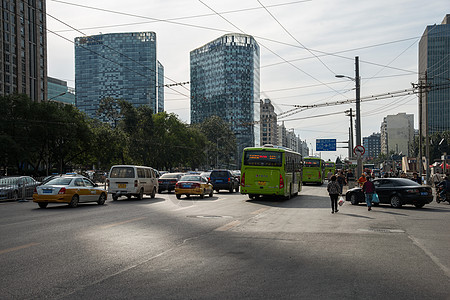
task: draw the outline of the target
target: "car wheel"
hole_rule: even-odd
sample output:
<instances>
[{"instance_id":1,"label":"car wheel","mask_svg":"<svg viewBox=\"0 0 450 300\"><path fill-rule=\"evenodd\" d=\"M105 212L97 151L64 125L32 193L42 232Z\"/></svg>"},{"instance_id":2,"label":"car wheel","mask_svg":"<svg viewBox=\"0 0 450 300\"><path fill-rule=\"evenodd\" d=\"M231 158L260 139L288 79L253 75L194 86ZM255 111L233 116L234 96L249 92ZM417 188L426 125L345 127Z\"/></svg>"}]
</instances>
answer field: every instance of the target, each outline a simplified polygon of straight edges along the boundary
<instances>
[{"instance_id":1,"label":"car wheel","mask_svg":"<svg viewBox=\"0 0 450 300\"><path fill-rule=\"evenodd\" d=\"M181 198L181 194L176 194L176 198L179 199Z\"/></svg>"},{"instance_id":2,"label":"car wheel","mask_svg":"<svg viewBox=\"0 0 450 300\"><path fill-rule=\"evenodd\" d=\"M112 197L113 201L117 201L118 200L118 196L115 194L113 194Z\"/></svg>"},{"instance_id":3,"label":"car wheel","mask_svg":"<svg viewBox=\"0 0 450 300\"><path fill-rule=\"evenodd\" d=\"M215 193L219 193L219 189L214 190L217 192Z\"/></svg>"},{"instance_id":4,"label":"car wheel","mask_svg":"<svg viewBox=\"0 0 450 300\"><path fill-rule=\"evenodd\" d=\"M18 199L18 192L16 191L14 191L12 199L15 201L19 200Z\"/></svg>"},{"instance_id":5,"label":"car wheel","mask_svg":"<svg viewBox=\"0 0 450 300\"><path fill-rule=\"evenodd\" d=\"M209 194L209 197L213 197L213 191L212 188Z\"/></svg>"},{"instance_id":6,"label":"car wheel","mask_svg":"<svg viewBox=\"0 0 450 300\"><path fill-rule=\"evenodd\" d=\"M97 202L99 206L100 205L103 205L105 203L106 199L106 195L103 193L102 193L99 198Z\"/></svg>"},{"instance_id":7,"label":"car wheel","mask_svg":"<svg viewBox=\"0 0 450 300\"><path fill-rule=\"evenodd\" d=\"M235 191L238 193L239 191L239 187L240 186L236 187Z\"/></svg>"},{"instance_id":8,"label":"car wheel","mask_svg":"<svg viewBox=\"0 0 450 300\"><path fill-rule=\"evenodd\" d=\"M69 204L70 207L74 208L78 206L79 200L79 196L77 195L73 195L73 196L70 203Z\"/></svg>"},{"instance_id":9,"label":"car wheel","mask_svg":"<svg viewBox=\"0 0 450 300\"><path fill-rule=\"evenodd\" d=\"M186 194L186 197L189 198L191 196L188 194Z\"/></svg>"},{"instance_id":10,"label":"car wheel","mask_svg":"<svg viewBox=\"0 0 450 300\"><path fill-rule=\"evenodd\" d=\"M155 199L156 193L156 188L153 188L151 195L152 200L154 197Z\"/></svg>"},{"instance_id":11,"label":"car wheel","mask_svg":"<svg viewBox=\"0 0 450 300\"><path fill-rule=\"evenodd\" d=\"M144 195L144 191L143 188L141 188L138 195L137 196L138 200L142 200Z\"/></svg>"},{"instance_id":12,"label":"car wheel","mask_svg":"<svg viewBox=\"0 0 450 300\"><path fill-rule=\"evenodd\" d=\"M350 201L352 205L358 205L359 203L358 198L357 200L357 195L354 193L353 192L350 196Z\"/></svg>"},{"instance_id":13,"label":"car wheel","mask_svg":"<svg viewBox=\"0 0 450 300\"><path fill-rule=\"evenodd\" d=\"M417 203L413 205L417 208L421 208L426 204L422 203Z\"/></svg>"},{"instance_id":14,"label":"car wheel","mask_svg":"<svg viewBox=\"0 0 450 300\"><path fill-rule=\"evenodd\" d=\"M162 192L162 190L160 189L158 189L158 194L161 194Z\"/></svg>"},{"instance_id":15,"label":"car wheel","mask_svg":"<svg viewBox=\"0 0 450 300\"><path fill-rule=\"evenodd\" d=\"M402 205L400 197L396 195L395 195L391 197L391 206L395 208L400 208Z\"/></svg>"},{"instance_id":16,"label":"car wheel","mask_svg":"<svg viewBox=\"0 0 450 300\"><path fill-rule=\"evenodd\" d=\"M232 186L229 188L229 192L232 193L233 193L234 190Z\"/></svg>"},{"instance_id":17,"label":"car wheel","mask_svg":"<svg viewBox=\"0 0 450 300\"><path fill-rule=\"evenodd\" d=\"M46 208L48 204L49 203L38 203L39 207L42 208Z\"/></svg>"},{"instance_id":18,"label":"car wheel","mask_svg":"<svg viewBox=\"0 0 450 300\"><path fill-rule=\"evenodd\" d=\"M203 199L205 194L205 191L203 190L200 195L200 199Z\"/></svg>"}]
</instances>

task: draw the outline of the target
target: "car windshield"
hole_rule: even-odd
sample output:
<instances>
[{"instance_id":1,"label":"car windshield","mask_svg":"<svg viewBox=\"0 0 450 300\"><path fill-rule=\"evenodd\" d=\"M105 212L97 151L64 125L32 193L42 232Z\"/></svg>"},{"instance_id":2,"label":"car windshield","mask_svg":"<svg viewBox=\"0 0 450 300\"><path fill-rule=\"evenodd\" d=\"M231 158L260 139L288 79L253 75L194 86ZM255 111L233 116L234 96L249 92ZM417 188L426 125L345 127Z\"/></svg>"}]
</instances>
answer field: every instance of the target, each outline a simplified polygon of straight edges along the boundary
<instances>
[{"instance_id":1,"label":"car windshield","mask_svg":"<svg viewBox=\"0 0 450 300\"><path fill-rule=\"evenodd\" d=\"M210 175L210 177L227 177L229 176L227 171L213 171Z\"/></svg>"},{"instance_id":2,"label":"car windshield","mask_svg":"<svg viewBox=\"0 0 450 300\"><path fill-rule=\"evenodd\" d=\"M47 185L70 185L70 184L73 179L74 178L58 177L60 178L56 178L52 179L45 184Z\"/></svg>"},{"instance_id":3,"label":"car windshield","mask_svg":"<svg viewBox=\"0 0 450 300\"><path fill-rule=\"evenodd\" d=\"M195 175L187 175L183 176L180 180L181 181L201 181L201 176Z\"/></svg>"},{"instance_id":4,"label":"car windshield","mask_svg":"<svg viewBox=\"0 0 450 300\"><path fill-rule=\"evenodd\" d=\"M111 178L134 178L135 176L134 172L134 168L130 167L115 167L111 170L110 177Z\"/></svg>"},{"instance_id":5,"label":"car windshield","mask_svg":"<svg viewBox=\"0 0 450 300\"><path fill-rule=\"evenodd\" d=\"M164 174L159 178L164 179L177 179L179 178L179 174L173 174L168 173Z\"/></svg>"},{"instance_id":6,"label":"car windshield","mask_svg":"<svg viewBox=\"0 0 450 300\"><path fill-rule=\"evenodd\" d=\"M421 186L418 183L409 179L405 179L401 178L396 180L392 183L397 186Z\"/></svg>"}]
</instances>

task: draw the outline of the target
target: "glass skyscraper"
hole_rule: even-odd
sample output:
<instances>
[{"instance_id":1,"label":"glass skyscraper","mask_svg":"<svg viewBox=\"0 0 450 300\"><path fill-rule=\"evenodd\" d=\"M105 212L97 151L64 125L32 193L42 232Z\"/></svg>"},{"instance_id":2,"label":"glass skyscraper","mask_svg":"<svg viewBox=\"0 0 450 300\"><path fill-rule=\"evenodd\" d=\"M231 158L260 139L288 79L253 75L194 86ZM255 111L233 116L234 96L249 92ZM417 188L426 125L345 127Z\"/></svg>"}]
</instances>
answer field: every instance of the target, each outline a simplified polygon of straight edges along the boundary
<instances>
[{"instance_id":1,"label":"glass skyscraper","mask_svg":"<svg viewBox=\"0 0 450 300\"><path fill-rule=\"evenodd\" d=\"M260 114L259 110L260 102L259 96L260 92L260 47L252 36L234 33L225 35L205 45L190 52L191 106L191 124L199 123L211 116L216 115L228 122L237 139L238 153L242 153L244 147L260 145L260 137L259 122Z\"/></svg>"},{"instance_id":2,"label":"glass skyscraper","mask_svg":"<svg viewBox=\"0 0 450 300\"><path fill-rule=\"evenodd\" d=\"M426 126L428 126L428 133L441 132L446 130L450 130L450 90L449 86L450 70L450 15L448 13L441 24L427 26L419 44L419 83L430 86L430 91L423 93L422 110L423 125L421 130L427 130Z\"/></svg>"},{"instance_id":3,"label":"glass skyscraper","mask_svg":"<svg viewBox=\"0 0 450 300\"><path fill-rule=\"evenodd\" d=\"M75 76L76 106L90 117L98 118L97 111L100 101L107 97L126 100L136 106L149 105L155 114L164 109L163 78L163 67L157 59L156 48L156 34L152 32L134 32L132 33L117 33L75 38Z\"/></svg>"}]
</instances>

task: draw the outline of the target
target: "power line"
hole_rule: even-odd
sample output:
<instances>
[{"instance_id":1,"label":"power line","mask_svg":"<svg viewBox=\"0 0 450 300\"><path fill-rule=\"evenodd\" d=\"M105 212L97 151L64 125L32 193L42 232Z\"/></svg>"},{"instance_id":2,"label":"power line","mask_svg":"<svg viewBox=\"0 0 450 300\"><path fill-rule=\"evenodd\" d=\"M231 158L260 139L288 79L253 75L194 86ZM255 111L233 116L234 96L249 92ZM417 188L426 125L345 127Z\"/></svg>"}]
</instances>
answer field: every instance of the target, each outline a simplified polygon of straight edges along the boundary
<instances>
[{"instance_id":1,"label":"power line","mask_svg":"<svg viewBox=\"0 0 450 300\"><path fill-rule=\"evenodd\" d=\"M117 27L137 25L148 24L159 22L159 20L152 20L154 21L143 22L139 22L120 24L104 26L98 26L94 27L82 28L79 30L86 30L101 29ZM176 18L170 18L164 20L168 21L172 21L192 19L212 16L216 16L213 12L208 14L204 14L191 16L180 17ZM263 9L260 7L254 7L250 8L240 9L234 10L221 12L221 14L230 14L234 13L243 12ZM303 0L299 1L296 1L284 3L268 5L265 7L277 7L290 5L295 4L313 1L311 0ZM71 30L58 30L54 32L67 32ZM64 2L64 4L75 5L75 4ZM61 1L53 1L56 2L63 2Z\"/></svg>"},{"instance_id":2,"label":"power line","mask_svg":"<svg viewBox=\"0 0 450 300\"><path fill-rule=\"evenodd\" d=\"M285 26L283 26L279 20L272 14L266 6L264 6L260 0L257 0L258 2L266 11L280 26L286 33L300 45L304 48L317 59L320 61L323 66L327 69L334 75L337 74L327 66L318 56L303 44L287 30Z\"/></svg>"}]
</instances>

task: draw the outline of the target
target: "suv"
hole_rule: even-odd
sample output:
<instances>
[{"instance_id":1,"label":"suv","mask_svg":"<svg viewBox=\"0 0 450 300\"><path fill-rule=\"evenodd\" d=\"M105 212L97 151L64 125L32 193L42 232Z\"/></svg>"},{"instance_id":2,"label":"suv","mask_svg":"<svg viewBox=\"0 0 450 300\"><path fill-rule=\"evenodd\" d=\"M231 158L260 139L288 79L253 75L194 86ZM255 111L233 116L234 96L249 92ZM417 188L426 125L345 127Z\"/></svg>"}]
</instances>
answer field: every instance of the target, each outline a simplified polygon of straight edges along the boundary
<instances>
[{"instance_id":1,"label":"suv","mask_svg":"<svg viewBox=\"0 0 450 300\"><path fill-rule=\"evenodd\" d=\"M213 170L210 175L210 181L213 186L213 189L217 192L219 192L219 190L228 190L231 194L234 190L239 193L239 179L229 170Z\"/></svg>"}]
</instances>

